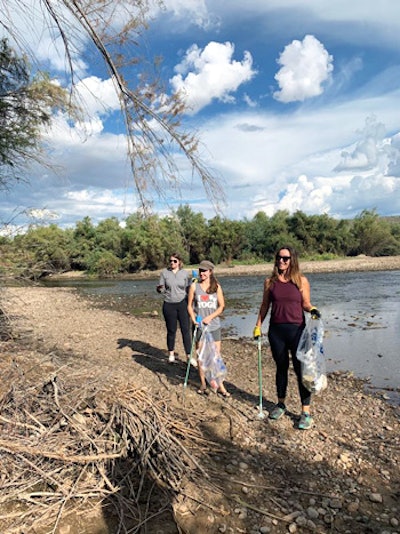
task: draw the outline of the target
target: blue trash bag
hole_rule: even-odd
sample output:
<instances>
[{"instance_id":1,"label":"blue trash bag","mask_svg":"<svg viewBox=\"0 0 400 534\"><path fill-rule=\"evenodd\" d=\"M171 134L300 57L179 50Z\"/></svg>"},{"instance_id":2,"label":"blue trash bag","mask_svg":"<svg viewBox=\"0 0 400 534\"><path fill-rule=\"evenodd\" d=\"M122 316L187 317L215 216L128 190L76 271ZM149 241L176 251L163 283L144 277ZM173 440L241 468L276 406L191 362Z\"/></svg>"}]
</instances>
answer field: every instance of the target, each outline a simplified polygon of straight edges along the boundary
<instances>
[{"instance_id":1,"label":"blue trash bag","mask_svg":"<svg viewBox=\"0 0 400 534\"><path fill-rule=\"evenodd\" d=\"M324 326L321 318L317 319L309 318L304 329L300 339L296 354L297 358L301 361L302 367L302 384L312 393L317 394L324 390L327 386L326 363L323 346Z\"/></svg>"},{"instance_id":2,"label":"blue trash bag","mask_svg":"<svg viewBox=\"0 0 400 534\"><path fill-rule=\"evenodd\" d=\"M204 374L206 380L212 389L219 389L227 374L226 366L218 350L215 342L207 327L203 329L199 342L198 355L198 361Z\"/></svg>"}]
</instances>

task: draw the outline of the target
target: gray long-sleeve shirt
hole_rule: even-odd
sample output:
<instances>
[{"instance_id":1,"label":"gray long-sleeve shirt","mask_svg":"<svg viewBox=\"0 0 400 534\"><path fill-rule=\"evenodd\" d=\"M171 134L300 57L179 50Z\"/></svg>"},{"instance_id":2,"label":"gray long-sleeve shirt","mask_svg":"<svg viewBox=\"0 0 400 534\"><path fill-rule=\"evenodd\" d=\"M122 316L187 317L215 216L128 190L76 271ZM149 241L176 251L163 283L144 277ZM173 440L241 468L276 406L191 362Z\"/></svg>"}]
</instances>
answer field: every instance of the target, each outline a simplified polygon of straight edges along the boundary
<instances>
[{"instance_id":1,"label":"gray long-sleeve shirt","mask_svg":"<svg viewBox=\"0 0 400 534\"><path fill-rule=\"evenodd\" d=\"M170 269L165 268L160 274L159 285L162 286L161 292L163 293L165 302L172 303L180 302L187 297L188 288L191 282L191 279L188 272L184 269L180 269L175 273Z\"/></svg>"}]
</instances>

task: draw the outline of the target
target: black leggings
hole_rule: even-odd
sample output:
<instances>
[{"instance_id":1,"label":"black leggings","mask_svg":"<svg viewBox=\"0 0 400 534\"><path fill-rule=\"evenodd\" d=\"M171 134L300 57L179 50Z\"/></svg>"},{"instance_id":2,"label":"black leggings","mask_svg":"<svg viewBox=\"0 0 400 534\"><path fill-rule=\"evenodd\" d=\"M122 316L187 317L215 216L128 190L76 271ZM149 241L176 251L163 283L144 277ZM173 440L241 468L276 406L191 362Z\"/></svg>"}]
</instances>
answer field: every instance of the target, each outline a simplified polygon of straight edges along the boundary
<instances>
[{"instance_id":1,"label":"black leggings","mask_svg":"<svg viewBox=\"0 0 400 534\"><path fill-rule=\"evenodd\" d=\"M285 399L288 383L289 357L289 352L291 353L293 366L297 378L298 386L301 402L303 406L310 406L311 394L305 387L302 382L301 362L296 358L296 352L303 329L305 325L287 324L270 324L268 335L273 358L276 364L276 386L278 399Z\"/></svg>"},{"instance_id":2,"label":"black leggings","mask_svg":"<svg viewBox=\"0 0 400 534\"><path fill-rule=\"evenodd\" d=\"M164 302L163 307L163 315L166 323L167 331L167 347L170 352L174 351L177 328L178 321L179 323L186 355L190 354L191 350L191 339L189 315L187 309L187 300L185 299L180 302L174 303L170 303Z\"/></svg>"}]
</instances>

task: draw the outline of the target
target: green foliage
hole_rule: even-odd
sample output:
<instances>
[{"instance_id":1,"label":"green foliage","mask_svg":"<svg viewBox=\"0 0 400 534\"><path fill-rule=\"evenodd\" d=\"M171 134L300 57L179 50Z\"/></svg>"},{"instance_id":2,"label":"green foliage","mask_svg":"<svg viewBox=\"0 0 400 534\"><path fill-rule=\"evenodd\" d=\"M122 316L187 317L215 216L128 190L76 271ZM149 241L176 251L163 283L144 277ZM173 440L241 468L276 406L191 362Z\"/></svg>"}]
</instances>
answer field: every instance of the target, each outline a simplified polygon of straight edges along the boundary
<instances>
[{"instance_id":1,"label":"green foliage","mask_svg":"<svg viewBox=\"0 0 400 534\"><path fill-rule=\"evenodd\" d=\"M303 251L303 242L294 233L289 231L289 212L282 210L279 211L270 218L264 212L258 212L253 219L253 220L247 223L246 230L248 245L247 255L253 255L265 261L271 261L278 247L284 244L293 246L301 252Z\"/></svg>"},{"instance_id":2,"label":"green foliage","mask_svg":"<svg viewBox=\"0 0 400 534\"><path fill-rule=\"evenodd\" d=\"M229 263L236 257L240 256L241 250L245 247L246 243L245 238L244 223L239 221L231 221L217 216L209 221L207 238L209 251L208 256L214 264L222 262Z\"/></svg>"},{"instance_id":3,"label":"green foliage","mask_svg":"<svg viewBox=\"0 0 400 534\"><path fill-rule=\"evenodd\" d=\"M9 271L13 265L15 273L36 278L51 273L72 269L82 270L101 276L115 276L120 273L159 269L167 265L169 255L177 252L181 254L186 265L196 265L203 259L209 259L215 263L235 264L240 263L253 264L272 260L277 249L285 245L293 245L305 260L325 260L357 254L376 255L400 255L400 220L380 218L375 211L366 210L353 220L336 220L325 214L309 216L299 211L292 215L282 210L271 217L259 211L252 220L234 221L217 216L207 221L202 214L193 212L188 206L183 206L170 216L145 215L141 212L131 214L122 226L116 218L107 218L95 226L89 217L77 222L74 229L62 230L55 225L30 228L27 233L11 239L1 238L0 245L3 272Z\"/></svg>"},{"instance_id":4,"label":"green foliage","mask_svg":"<svg viewBox=\"0 0 400 534\"><path fill-rule=\"evenodd\" d=\"M303 254L322 253L327 252L336 255L341 255L345 254L349 245L350 233L350 225L344 221L338 221L330 217L326 214L308 216L301 211L297 211L290 217L288 217L288 228L291 234L295 236L299 245L292 244Z\"/></svg>"},{"instance_id":5,"label":"green foliage","mask_svg":"<svg viewBox=\"0 0 400 534\"><path fill-rule=\"evenodd\" d=\"M98 249L89 256L88 261L88 271L95 274L99 276L106 277L118 274L121 270L122 261L111 252L106 250L102 250Z\"/></svg>"},{"instance_id":6,"label":"green foliage","mask_svg":"<svg viewBox=\"0 0 400 534\"><path fill-rule=\"evenodd\" d=\"M50 123L52 112L59 107L67 107L67 95L65 91L51 82L47 74L38 73L35 78L31 78L29 65L25 56L20 58L9 45L7 39L0 39L0 185L6 187L11 178L18 178L16 172L26 165L30 160L40 161L40 144L42 128Z\"/></svg>"},{"instance_id":7,"label":"green foliage","mask_svg":"<svg viewBox=\"0 0 400 534\"><path fill-rule=\"evenodd\" d=\"M392 234L390 224L386 221L381 219L375 210L363 210L361 214L354 219L352 231L353 235L353 249L350 251L354 254L364 254L372 256L380 256L395 255L399 253L400 249L398 239Z\"/></svg>"},{"instance_id":8,"label":"green foliage","mask_svg":"<svg viewBox=\"0 0 400 534\"><path fill-rule=\"evenodd\" d=\"M32 227L23 235L17 236L14 240L13 244L15 253L14 260L16 271L22 276L33 278L39 278L44 275L59 272L67 271L71 267L69 254L70 244L69 234L68 234L53 224L46 227Z\"/></svg>"},{"instance_id":9,"label":"green foliage","mask_svg":"<svg viewBox=\"0 0 400 534\"><path fill-rule=\"evenodd\" d=\"M188 255L188 262L191 264L196 264L200 262L203 257L208 237L208 233L207 222L202 213L195 213L188 205L178 207L176 214L177 220L180 226L180 231L183 242L183 245Z\"/></svg>"},{"instance_id":10,"label":"green foliage","mask_svg":"<svg viewBox=\"0 0 400 534\"><path fill-rule=\"evenodd\" d=\"M183 257L187 256L182 240L179 224L175 217L165 217L160 219L157 215L146 216L140 213L136 213L128 217L126 221L126 227L122 233L121 247L124 258L124 266L130 272L143 269L153 270L165 266L169 255L174 252L178 252L182 253Z\"/></svg>"}]
</instances>

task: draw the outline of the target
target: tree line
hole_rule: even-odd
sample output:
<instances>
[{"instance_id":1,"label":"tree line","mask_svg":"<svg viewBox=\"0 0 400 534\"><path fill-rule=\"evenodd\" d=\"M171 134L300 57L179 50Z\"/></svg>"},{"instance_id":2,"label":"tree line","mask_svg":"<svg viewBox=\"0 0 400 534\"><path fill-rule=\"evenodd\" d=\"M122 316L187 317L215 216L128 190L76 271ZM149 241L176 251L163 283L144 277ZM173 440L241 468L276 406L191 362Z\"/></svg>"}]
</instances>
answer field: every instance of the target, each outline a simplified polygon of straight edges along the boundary
<instances>
[{"instance_id":1,"label":"tree line","mask_svg":"<svg viewBox=\"0 0 400 534\"><path fill-rule=\"evenodd\" d=\"M218 216L208 219L185 204L168 216L148 215L139 212L129 215L122 225L116 217L108 218L95 225L88 216L77 222L74 228L63 229L54 224L43 226L32 225L25 233L11 237L0 237L0 248L3 270L22 276L37 279L51 273L57 273L73 270L83 271L99 276L113 276L126 273L136 273L142 270L156 270L165 266L171 253L181 252L186 265L195 265L206 258L217 264L252 263L268 262L272 260L277 249L284 244L295 246L303 259L327 259L364 254L370 256L400 255L400 218L382 218L373 210L364 210L352 220L338 220L326 215L307 215L300 211L290 214L286 211L280 211L271 217L260 211L252 219L232 220Z\"/></svg>"}]
</instances>

